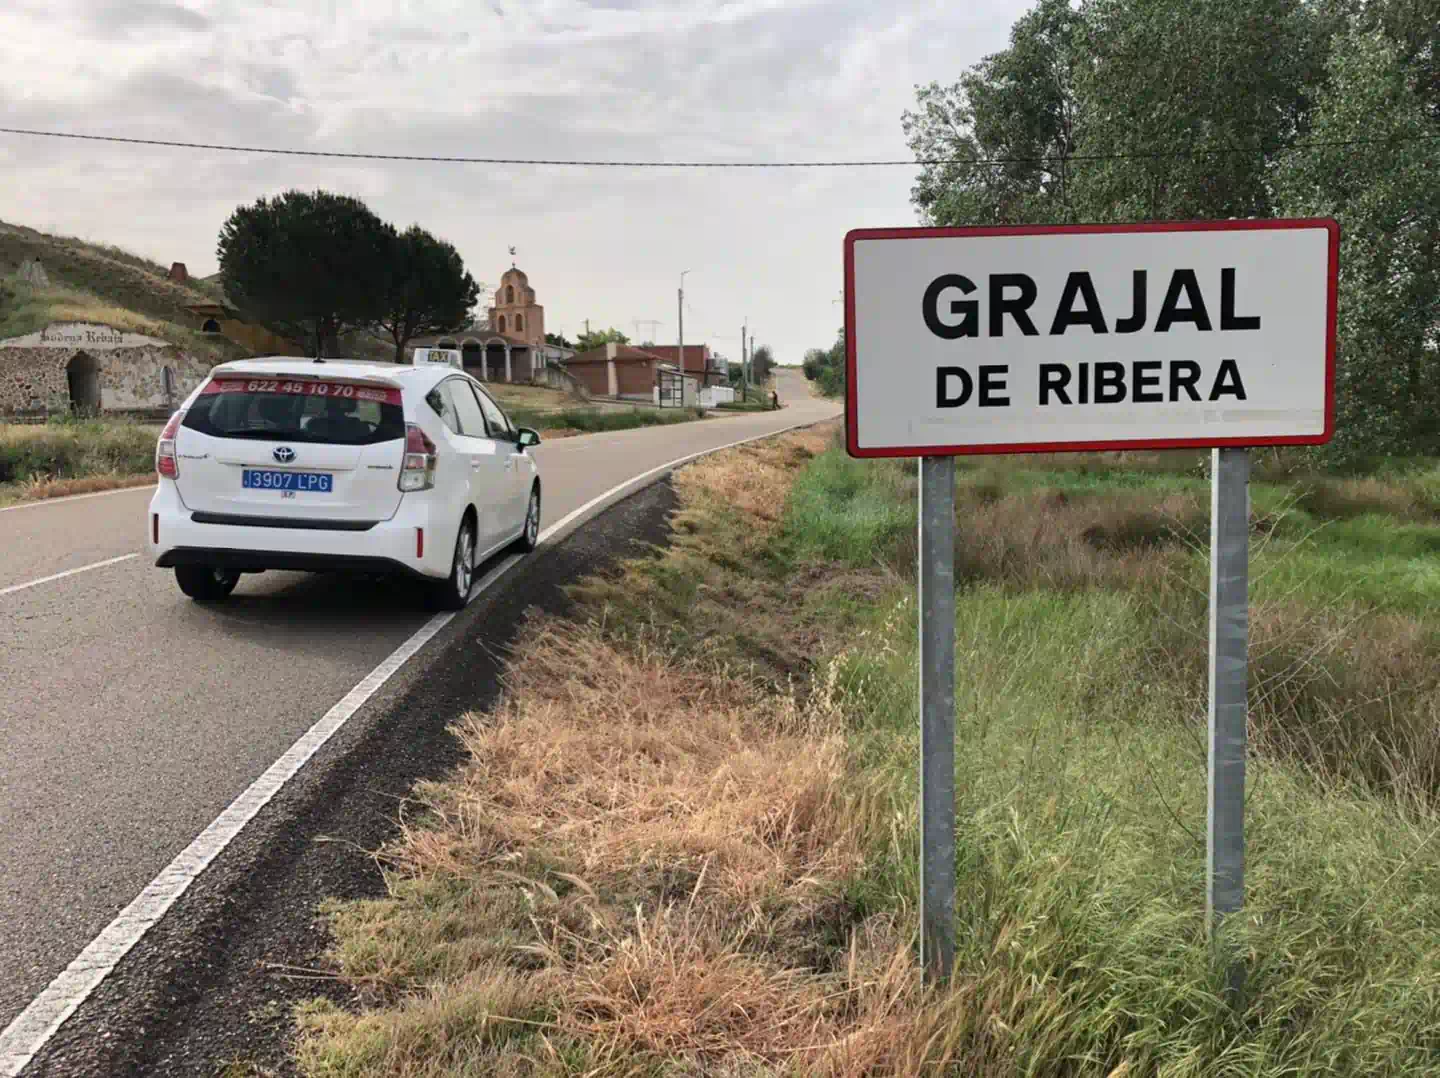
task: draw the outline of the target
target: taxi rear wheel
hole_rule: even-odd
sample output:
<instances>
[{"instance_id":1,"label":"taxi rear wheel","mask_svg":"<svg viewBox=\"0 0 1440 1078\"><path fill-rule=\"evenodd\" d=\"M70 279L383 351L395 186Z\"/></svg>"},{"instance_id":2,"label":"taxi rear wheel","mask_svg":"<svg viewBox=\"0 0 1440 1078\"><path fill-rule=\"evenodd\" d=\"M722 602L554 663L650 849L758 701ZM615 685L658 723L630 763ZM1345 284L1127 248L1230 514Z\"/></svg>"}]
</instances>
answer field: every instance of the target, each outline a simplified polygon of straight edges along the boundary
<instances>
[{"instance_id":1,"label":"taxi rear wheel","mask_svg":"<svg viewBox=\"0 0 1440 1078\"><path fill-rule=\"evenodd\" d=\"M211 566L176 566L175 571L177 583L182 592L195 601L204 602L220 601L229 597L238 583L240 573Z\"/></svg>"},{"instance_id":2,"label":"taxi rear wheel","mask_svg":"<svg viewBox=\"0 0 1440 1078\"><path fill-rule=\"evenodd\" d=\"M432 583L430 591L431 604L441 610L458 611L468 605L474 580L474 563L476 550L474 525L468 515L461 525L456 541L450 575L443 580Z\"/></svg>"}]
</instances>

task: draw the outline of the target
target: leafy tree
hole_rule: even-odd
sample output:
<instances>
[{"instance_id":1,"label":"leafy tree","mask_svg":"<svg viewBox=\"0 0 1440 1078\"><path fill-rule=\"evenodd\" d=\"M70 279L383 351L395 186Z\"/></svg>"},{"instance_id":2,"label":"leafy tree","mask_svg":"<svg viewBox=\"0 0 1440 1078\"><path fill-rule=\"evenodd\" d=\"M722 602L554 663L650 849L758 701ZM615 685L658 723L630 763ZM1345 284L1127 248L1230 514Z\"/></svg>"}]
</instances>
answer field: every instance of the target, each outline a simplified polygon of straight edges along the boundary
<instances>
[{"instance_id":1,"label":"leafy tree","mask_svg":"<svg viewBox=\"0 0 1440 1078\"><path fill-rule=\"evenodd\" d=\"M762 345L755 349L751 356L750 362L752 382L757 385L763 385L769 378L775 366L772 348L767 345Z\"/></svg>"},{"instance_id":2,"label":"leafy tree","mask_svg":"<svg viewBox=\"0 0 1440 1078\"><path fill-rule=\"evenodd\" d=\"M1087 0L1076 10L1065 0L1042 0L1013 26L1008 49L984 58L947 89L935 84L917 90L917 108L901 117L908 144L918 159L959 159L923 166L911 197L924 222L941 225L1023 223L1265 215L1270 211L1265 158L1304 130L1312 91L1321 77L1329 25L1313 4L1355 2L1339 0Z\"/></svg>"},{"instance_id":3,"label":"leafy tree","mask_svg":"<svg viewBox=\"0 0 1440 1078\"><path fill-rule=\"evenodd\" d=\"M553 346L569 349L575 346L561 334L551 333L545 333L545 339L546 343Z\"/></svg>"},{"instance_id":4,"label":"leafy tree","mask_svg":"<svg viewBox=\"0 0 1440 1078\"><path fill-rule=\"evenodd\" d=\"M834 397L845 393L846 354L843 328L839 333L835 342L827 349L813 348L807 351L801 366L807 379L816 383L824 395Z\"/></svg>"},{"instance_id":5,"label":"leafy tree","mask_svg":"<svg viewBox=\"0 0 1440 1078\"><path fill-rule=\"evenodd\" d=\"M377 322L390 336L395 346L395 363L403 362L405 345L414 337L456 331L463 327L478 297L479 286L464 267L463 261L453 245L414 225L395 238L384 311Z\"/></svg>"},{"instance_id":6,"label":"leafy tree","mask_svg":"<svg viewBox=\"0 0 1440 1078\"><path fill-rule=\"evenodd\" d=\"M396 233L356 198L321 191L303 192L294 190L235 209L222 228L217 248L220 270L231 298L273 330L289 337L311 342L317 357L334 350L341 332L376 325L385 314Z\"/></svg>"},{"instance_id":7,"label":"leafy tree","mask_svg":"<svg viewBox=\"0 0 1440 1078\"><path fill-rule=\"evenodd\" d=\"M1435 166L1435 141L1415 141L1437 131L1434 103L1425 99L1429 72L1405 63L1406 47L1380 29L1357 26L1338 40L1330 58L1328 84L1317 104L1314 128L1317 143L1352 139L1395 140L1366 144L1361 153L1348 146L1322 146L1281 155L1275 181L1281 208L1288 216L1335 215L1341 224L1336 439L1328 454L1343 462L1374 453L1400 454L1440 449L1440 197L1440 175Z\"/></svg>"},{"instance_id":8,"label":"leafy tree","mask_svg":"<svg viewBox=\"0 0 1440 1078\"><path fill-rule=\"evenodd\" d=\"M902 124L907 143L918 159L945 162L923 165L911 197L925 223L936 225L987 224L1063 221L1070 215L1072 165L1083 108L1075 89L1078 35L1082 19L1067 0L1043 0L1012 27L1009 48L981 60L948 88L935 83L917 89L917 110L903 114ZM1006 159L1001 165L974 164L980 159Z\"/></svg>"},{"instance_id":9,"label":"leafy tree","mask_svg":"<svg viewBox=\"0 0 1440 1078\"><path fill-rule=\"evenodd\" d=\"M1335 215L1342 230L1336 441L1327 456L1352 461L1374 453L1440 452L1440 198L1434 157L1440 126L1440 23L1433 0L1083 0L1042 0L1013 26L1008 49L985 58L947 89L935 84L917 90L917 108L901 117L907 140L918 159L955 158L953 163L922 165L911 197L922 222L943 225L1033 222ZM803 368L821 386L844 381L832 350L808 352ZM977 165L978 158L1028 159Z\"/></svg>"},{"instance_id":10,"label":"leafy tree","mask_svg":"<svg viewBox=\"0 0 1440 1078\"><path fill-rule=\"evenodd\" d=\"M1322 73L1325 42L1305 0L1198 0L1184 5L1171 0L1087 0L1082 9L1081 43L1088 62L1078 66L1075 88L1085 117L1080 148L1085 155L1133 155L1124 159L1085 161L1076 193L1077 211L1090 220L1121 220L1269 216L1272 210L1266 160L1307 128L1309 95Z\"/></svg>"},{"instance_id":11,"label":"leafy tree","mask_svg":"<svg viewBox=\"0 0 1440 1078\"><path fill-rule=\"evenodd\" d=\"M612 327L605 330L597 330L578 335L576 347L581 352L603 347L606 343L629 344L629 337L619 330Z\"/></svg>"}]
</instances>

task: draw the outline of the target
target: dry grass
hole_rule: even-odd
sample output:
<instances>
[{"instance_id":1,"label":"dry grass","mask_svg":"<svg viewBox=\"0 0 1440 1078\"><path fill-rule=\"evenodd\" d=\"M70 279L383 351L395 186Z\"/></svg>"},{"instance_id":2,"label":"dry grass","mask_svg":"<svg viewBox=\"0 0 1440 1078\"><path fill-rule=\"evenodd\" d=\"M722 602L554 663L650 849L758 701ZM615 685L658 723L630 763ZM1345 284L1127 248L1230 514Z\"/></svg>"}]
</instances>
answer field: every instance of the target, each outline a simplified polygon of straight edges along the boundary
<instances>
[{"instance_id":1,"label":"dry grass","mask_svg":"<svg viewBox=\"0 0 1440 1078\"><path fill-rule=\"evenodd\" d=\"M110 474L68 479L41 479L12 484L0 485L0 505L60 498L83 494L151 486L156 482L153 475Z\"/></svg>"},{"instance_id":2,"label":"dry grass","mask_svg":"<svg viewBox=\"0 0 1440 1078\"><path fill-rule=\"evenodd\" d=\"M1254 750L1271 758L1298 762L1307 773L1328 787L1358 783L1403 802L1440 798L1440 642L1434 628L1418 617L1331 606L1318 607L1289 596L1252 603L1250 615L1250 739ZM1205 597L1193 594L1187 599L1171 594L1166 617L1156 617L1151 655L1157 676L1182 688L1193 702L1196 725L1202 723L1208 663Z\"/></svg>"},{"instance_id":3,"label":"dry grass","mask_svg":"<svg viewBox=\"0 0 1440 1078\"><path fill-rule=\"evenodd\" d=\"M908 1074L935 1045L927 1041L940 1024L921 1004L908 936L892 916L859 922L843 896L842 882L860 868L867 832L889 828L888 802L856 789L849 779L841 717L818 696L806 703L772 694L716 668L640 647L615 648L598 628L541 620L519 642L527 662L509 669L504 703L490 716L470 716L457 728L470 760L456 780L419 790L425 817L382 855L398 893L411 903L369 903L342 914L338 961L344 974L393 1006L362 1018L323 1008L307 1015L300 1064L314 1074L561 1073L562 1046L582 1046L590 1074L645 1074L664 1062L702 1073ZM468 1034L445 1036L471 1054L465 1064L437 1047L436 1027L452 1027L463 1010ZM379 1055L365 1055L377 1029L385 1047Z\"/></svg>"},{"instance_id":4,"label":"dry grass","mask_svg":"<svg viewBox=\"0 0 1440 1078\"><path fill-rule=\"evenodd\" d=\"M1420 485L1373 477L1337 479L1311 477L1299 484L1296 501L1298 507L1323 520L1343 519L1371 514L1386 515L1400 520L1432 521L1440 517L1440 502Z\"/></svg>"},{"instance_id":5,"label":"dry grass","mask_svg":"<svg viewBox=\"0 0 1440 1078\"><path fill-rule=\"evenodd\" d=\"M1141 491L1077 498L1057 490L1003 497L986 486L968 491L976 500L960 510L956 555L956 580L964 582L996 581L1021 589L1043 588L1064 591L1092 588L1167 588L1193 551L1207 542L1208 506L1198 497L1177 494L1159 500Z\"/></svg>"},{"instance_id":6,"label":"dry grass","mask_svg":"<svg viewBox=\"0 0 1440 1078\"><path fill-rule=\"evenodd\" d=\"M578 402L574 395L564 391L540 386L519 385L491 382L486 387L501 405L508 410L512 408L538 412L557 411L577 406Z\"/></svg>"},{"instance_id":7,"label":"dry grass","mask_svg":"<svg viewBox=\"0 0 1440 1078\"><path fill-rule=\"evenodd\" d=\"M520 642L528 662L510 669L505 702L490 716L468 716L458 729L470 759L457 779L418 790L424 816L381 855L398 899L347 906L338 915L337 963L345 978L367 990L375 1006L362 1016L315 1004L302 1013L299 1063L306 1074L387 1075L746 1075L899 1076L948 1067L950 1073L1008 1075L1008 1035L1002 1018L1058 1005L1056 993L984 980L961 982L945 995L921 988L908 914L861 915L845 895L845 883L861 869L866 849L895 825L889 796L855 786L841 716L821 691L804 703L769 693L708 666L641 647L616 648L598 627L541 621Z\"/></svg>"},{"instance_id":8,"label":"dry grass","mask_svg":"<svg viewBox=\"0 0 1440 1078\"><path fill-rule=\"evenodd\" d=\"M1264 599L1254 612L1253 917L1235 925L1251 955L1253 1001L1241 1016L1224 1007L1218 954L1204 945L1202 887L1204 606L1202 500L1115 485L1080 495L980 478L961 489L961 726L957 977L943 993L923 990L914 959L914 613L902 544L913 531L914 478L902 465L860 465L834 453L823 429L707 457L674 477L681 503L668 549L572 589L586 621L534 620L523 632L498 705L457 725L468 763L451 779L417 788L399 840L381 852L392 898L335 906L335 967L368 1001L360 1014L317 1003L301 1014L300 1066L308 1076L603 1075L779 1076L1261 1074L1413 1073L1439 1034L1431 1002L1435 870L1433 810L1415 792L1436 777L1440 653L1424 620L1311 602L1299 593ZM1264 551L1278 522L1256 521ZM1360 780L1404 796L1373 798Z\"/></svg>"},{"instance_id":9,"label":"dry grass","mask_svg":"<svg viewBox=\"0 0 1440 1078\"><path fill-rule=\"evenodd\" d=\"M685 520L696 522L723 509L745 518L749 524L749 547L755 547L771 536L782 518L785 496L795 472L830 446L833 423L822 427L800 431L781 439L771 439L742 447L732 452L705 457L675 474L674 482L686 508L677 519L683 529Z\"/></svg>"},{"instance_id":10,"label":"dry grass","mask_svg":"<svg viewBox=\"0 0 1440 1078\"><path fill-rule=\"evenodd\" d=\"M52 483L82 483L93 479L105 484L118 478L150 475L153 471L156 433L152 426L131 422L100 419L39 424L0 424L0 483L11 489L27 492L30 497L50 489Z\"/></svg>"},{"instance_id":11,"label":"dry grass","mask_svg":"<svg viewBox=\"0 0 1440 1078\"><path fill-rule=\"evenodd\" d=\"M909 1075L923 1067L984 1060L989 1040L950 1020L956 1008L974 1005L974 985L942 998L920 989L909 917L903 911L866 915L847 895L847 883L863 870L866 848L888 840L896 818L888 792L857 783L832 685L786 694L709 658L679 655L647 627L616 635L603 599L588 625L540 618L527 627L493 713L467 716L456 728L469 761L452 780L420 787L401 840L380 852L395 898L339 908L335 961L344 978L366 989L375 1007L361 1016L318 1004L303 1014L300 1065L308 1074L480 1074ZM676 476L684 502L673 559L692 569L721 519L749 524L740 553L754 552L779 525L779 508L795 471L826 445L826 436L804 433L706 460ZM627 580L654 597L654 583L632 562Z\"/></svg>"},{"instance_id":12,"label":"dry grass","mask_svg":"<svg viewBox=\"0 0 1440 1078\"><path fill-rule=\"evenodd\" d=\"M883 588L886 575L880 568L860 570L818 560L799 568L770 560L769 544L782 527L787 491L796 474L826 448L830 438L828 429L803 431L706 457L677 472L672 479L682 504L673 516L671 541L663 558L626 561L612 577L593 577L570 588L571 593L622 637L630 626L643 626L678 652L703 652L779 692L808 677L812 662L827 650L826 635L845 631L844 622L821 614L828 597L841 585L858 595L872 594Z\"/></svg>"}]
</instances>

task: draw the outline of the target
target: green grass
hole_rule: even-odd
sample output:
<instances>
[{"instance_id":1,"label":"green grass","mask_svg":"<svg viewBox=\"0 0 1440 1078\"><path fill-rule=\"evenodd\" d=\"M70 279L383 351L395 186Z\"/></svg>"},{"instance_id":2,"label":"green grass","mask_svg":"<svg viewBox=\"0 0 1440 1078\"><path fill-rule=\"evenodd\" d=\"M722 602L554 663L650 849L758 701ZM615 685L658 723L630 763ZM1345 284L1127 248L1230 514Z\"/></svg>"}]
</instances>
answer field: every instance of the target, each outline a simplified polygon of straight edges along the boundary
<instances>
[{"instance_id":1,"label":"green grass","mask_svg":"<svg viewBox=\"0 0 1440 1078\"><path fill-rule=\"evenodd\" d=\"M1247 812L1247 909L1228 926L1220 952L1205 944L1204 557L1178 537L1145 555L1159 568L1112 549L1092 586L1073 586L1062 560L1072 547L1033 545L1032 556L1054 558L1054 588L1036 566L1018 573L993 560L961 587L957 620L957 977L984 987L988 1013L968 1016L970 1037L995 1041L996 1074L1110 1073L1184 1075L1440 1074L1440 834L1436 672L1440 665L1435 604L1440 527L1364 511L1378 497L1401 506L1409 488L1331 484L1328 524L1301 509L1256 556L1251 720L1257 725ZM915 832L916 646L913 577L871 608L867 623L833 659L827 675L849 716L861 785L877 781L894 800L895 838L872 852L851 892L871 909L909 907L919 889ZM835 449L817 459L794 486L781 541L796 564L816 556L861 568L880 560L903 566L906 538L914 528L913 466L855 462ZM1040 492L1071 495L1058 522L1081 524L1087 498L1114 516L1135 497L1195 496L1198 479L1181 473L1035 469L1010 461L998 468L961 471L960 562L967 560L966 528L1016 524L1003 508ZM1221 1005L1223 954L1240 954L1249 965L1248 1000L1238 1015ZM1261 487L1256 503L1294 503L1299 488ZM965 486L990 484L985 497L965 506Z\"/></svg>"},{"instance_id":2,"label":"green grass","mask_svg":"<svg viewBox=\"0 0 1440 1078\"><path fill-rule=\"evenodd\" d=\"M0 484L24 483L55 479L78 479L99 475L143 475L153 471L156 434L154 429L138 423L108 420L58 421L37 425L0 426Z\"/></svg>"}]
</instances>

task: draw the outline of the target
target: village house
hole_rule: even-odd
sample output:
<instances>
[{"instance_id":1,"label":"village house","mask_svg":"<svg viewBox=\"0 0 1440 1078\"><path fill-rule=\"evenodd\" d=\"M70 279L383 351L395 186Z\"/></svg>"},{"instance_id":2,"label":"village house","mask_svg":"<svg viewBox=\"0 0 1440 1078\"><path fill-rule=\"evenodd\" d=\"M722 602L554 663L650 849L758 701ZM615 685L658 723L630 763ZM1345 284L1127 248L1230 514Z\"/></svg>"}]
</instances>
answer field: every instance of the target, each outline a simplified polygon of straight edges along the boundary
<instances>
[{"instance_id":1,"label":"village house","mask_svg":"<svg viewBox=\"0 0 1440 1078\"><path fill-rule=\"evenodd\" d=\"M711 353L709 346L705 344L688 344L684 346L683 364L679 345L667 345L645 344L642 349L682 371L688 377L693 377L701 387L728 385L729 376L727 363L722 358Z\"/></svg>"},{"instance_id":2,"label":"village house","mask_svg":"<svg viewBox=\"0 0 1440 1078\"><path fill-rule=\"evenodd\" d=\"M164 340L127 332L100 323L53 323L36 332L0 341L0 414L42 414L55 411L69 411L81 414L133 410L171 409L206 377L212 364Z\"/></svg>"},{"instance_id":3,"label":"village house","mask_svg":"<svg viewBox=\"0 0 1440 1078\"><path fill-rule=\"evenodd\" d=\"M650 402L654 401L656 388L660 381L662 369L674 370L674 364L668 364L653 353L630 345L611 342L601 347L576 354L565 362L566 370L579 381L591 396Z\"/></svg>"},{"instance_id":4,"label":"village house","mask_svg":"<svg viewBox=\"0 0 1440 1078\"><path fill-rule=\"evenodd\" d=\"M712 376L707 382L701 383L698 366L682 373L676 364L668 361L649 347L643 348L610 342L603 346L575 355L565 362L565 368L590 396L649 403L664 407L691 406L709 407L734 399L733 390ZM699 345L693 354L687 344L686 351L692 362L708 358L708 352L702 355Z\"/></svg>"}]
</instances>

